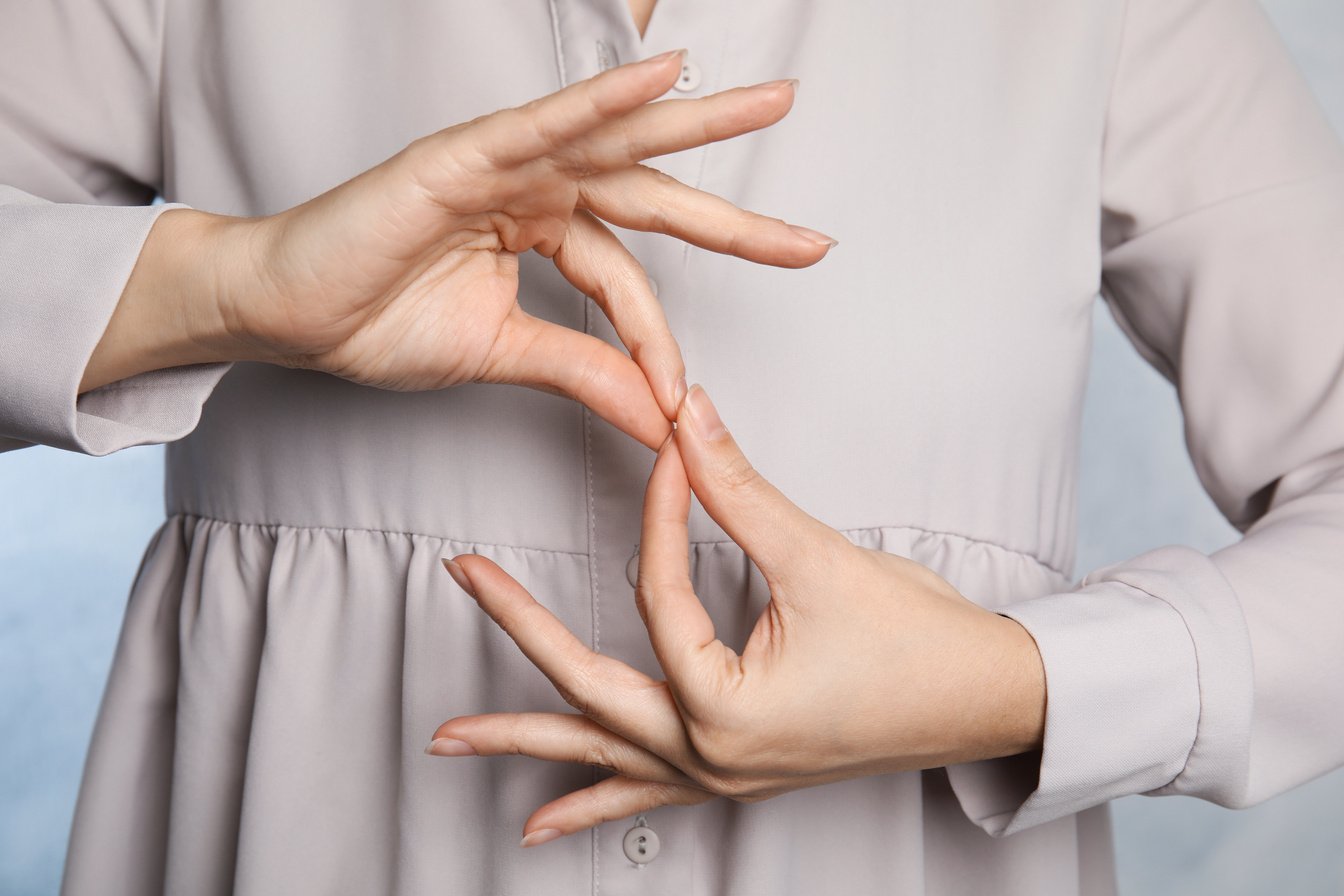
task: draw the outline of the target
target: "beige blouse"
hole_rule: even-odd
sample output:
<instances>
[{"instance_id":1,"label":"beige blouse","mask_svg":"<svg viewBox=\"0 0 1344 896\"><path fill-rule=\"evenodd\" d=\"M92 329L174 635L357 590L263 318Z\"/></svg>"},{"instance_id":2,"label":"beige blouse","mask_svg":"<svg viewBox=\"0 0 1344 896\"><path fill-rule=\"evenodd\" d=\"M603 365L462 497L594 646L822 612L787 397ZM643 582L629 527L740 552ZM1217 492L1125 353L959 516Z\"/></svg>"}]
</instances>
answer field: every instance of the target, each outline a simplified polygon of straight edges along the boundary
<instances>
[{"instance_id":1,"label":"beige blouse","mask_svg":"<svg viewBox=\"0 0 1344 896\"><path fill-rule=\"evenodd\" d=\"M292 0L40 0L0 4L0 236L0 441L104 455L135 444L167 443L166 519L143 556L86 767L65 873L66 894L818 894L1104 894L1115 888L1107 800L1130 793L1189 794L1233 807L1260 801L1344 763L1344 149L1254 0L961 0L949 3L661 0L641 41L623 0ZM179 204L237 216L273 213L321 193L436 129L536 97L614 64L682 46L690 52L675 98L783 77L802 79L793 113L769 130L657 160L671 175L752 209L826 230L842 245L806 271L765 268L649 234L624 234L653 279L688 362L759 469L804 508L860 543L924 562L977 602L1018 619L1040 643L1050 692L1043 751L1022 757L838 782L747 805L723 800L647 813L660 852L639 864L622 847L628 818L527 851L516 844L529 811L601 774L584 766L513 757L439 761L421 753L436 725L461 713L568 708L543 677L445 575L438 558L472 550L494 558L597 649L658 674L628 579L651 454L572 401L510 386L474 385L427 393L390 393L321 374L238 361L149 372L76 396L79 380L156 215ZM1211 556L1174 544L1074 577L1078 435L1096 296L1102 295L1141 355L1176 384L1200 481L1244 538ZM741 644L768 594L757 571L697 505L692 518L694 581L726 643ZM617 341L607 321L540 256L523 257L521 301L526 311Z\"/></svg>"}]
</instances>

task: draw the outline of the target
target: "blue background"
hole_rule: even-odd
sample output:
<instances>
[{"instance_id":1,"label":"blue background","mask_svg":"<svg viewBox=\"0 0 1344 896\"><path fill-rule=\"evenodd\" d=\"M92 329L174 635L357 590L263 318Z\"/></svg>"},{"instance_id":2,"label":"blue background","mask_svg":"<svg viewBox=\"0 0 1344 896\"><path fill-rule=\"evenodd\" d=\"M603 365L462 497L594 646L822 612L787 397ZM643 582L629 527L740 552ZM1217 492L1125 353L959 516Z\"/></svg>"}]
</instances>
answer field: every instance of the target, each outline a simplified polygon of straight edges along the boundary
<instances>
[{"instance_id":1,"label":"blue background","mask_svg":"<svg viewBox=\"0 0 1344 896\"><path fill-rule=\"evenodd\" d=\"M0 895L56 893L82 762L129 588L145 546L162 517L163 448L152 446L125 450L99 459L42 447L0 454L0 769ZM1209 552L1237 538L1199 487L1183 447L1180 415L1172 388L1142 363L1098 301L1095 318L1095 352L1084 425L1078 573L1169 543L1183 543ZM1186 797L1128 797L1114 804L1122 892L1130 894L1344 894L1344 772L1336 772L1251 809L1233 812ZM1262 0L1337 128L1344 134L1344 4L1338 0Z\"/></svg>"}]
</instances>

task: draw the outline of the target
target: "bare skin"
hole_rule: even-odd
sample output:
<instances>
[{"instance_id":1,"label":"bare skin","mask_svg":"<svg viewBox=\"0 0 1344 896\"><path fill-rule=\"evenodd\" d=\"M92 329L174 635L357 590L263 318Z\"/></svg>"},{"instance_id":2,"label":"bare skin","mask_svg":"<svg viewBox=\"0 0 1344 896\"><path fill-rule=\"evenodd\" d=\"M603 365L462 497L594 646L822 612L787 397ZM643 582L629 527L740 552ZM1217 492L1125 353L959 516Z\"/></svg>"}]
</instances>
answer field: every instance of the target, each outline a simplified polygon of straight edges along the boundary
<instances>
[{"instance_id":1,"label":"bare skin","mask_svg":"<svg viewBox=\"0 0 1344 896\"><path fill-rule=\"evenodd\" d=\"M257 360L330 373L363 384L404 391L439 389L469 382L517 383L574 398L653 449L665 438L685 387L681 354L641 267L605 224L666 233L696 245L772 265L800 267L820 261L835 241L816 232L747 211L640 164L642 160L767 127L788 113L795 92L790 80L730 90L702 98L651 102L669 92L681 69L681 54L672 53L608 71L518 108L508 109L419 138L389 160L298 206L264 218L236 218L177 208L160 214L81 382L81 392L147 370L208 361ZM528 316L518 304L518 254L531 248L548 257L573 285L594 298L612 322L630 355L589 335Z\"/></svg>"},{"instance_id":2,"label":"bare skin","mask_svg":"<svg viewBox=\"0 0 1344 896\"><path fill-rule=\"evenodd\" d=\"M793 268L817 262L835 242L822 234L741 210L638 165L644 158L765 127L788 112L794 86L786 81L676 103L649 103L669 90L680 69L679 56L619 68L530 104L430 134L381 165L296 208L263 219L229 218L182 208L160 214L80 387L82 391L147 370L205 361L256 360L314 369L391 389L433 389L471 381L513 382L574 397L659 453L646 493L637 602L666 679L657 681L586 647L500 567L475 554L444 561L447 569L553 683L579 714L497 713L456 718L439 727L429 752L446 756L513 754L600 766L614 775L538 808L523 826L528 846L662 805L699 803L720 796L747 802L844 778L1009 755L1041 747L1047 694L1040 657L1026 629L967 600L930 569L896 556L858 547L791 503L752 469L701 389L686 390L680 353L639 266L603 224L662 231L703 247ZM740 656L720 641L690 584L686 524L692 492L765 574L772 599ZM609 315L631 356L587 336L530 318L517 306L517 254L529 248L547 256ZM641 37L653 12L654 0L627 0Z\"/></svg>"},{"instance_id":3,"label":"bare skin","mask_svg":"<svg viewBox=\"0 0 1344 896\"><path fill-rule=\"evenodd\" d=\"M656 0L627 0L637 30L642 39L645 33L655 5Z\"/></svg>"},{"instance_id":4,"label":"bare skin","mask_svg":"<svg viewBox=\"0 0 1344 896\"><path fill-rule=\"evenodd\" d=\"M841 779L1007 756L1034 750L1042 745L1046 699L1044 671L1034 640L1021 624L972 603L928 567L893 554L860 547L797 507L753 469L698 385L680 408L676 429L660 451L646 490L636 601L666 680L651 678L611 657L594 652L493 561L471 553L444 561L448 570L579 713L495 713L452 718L437 729L428 752L445 756L520 754L546 760L591 764L616 774L537 808L524 824L524 847L665 805L699 803L721 795L745 803ZM704 507L761 570L772 595L740 655L723 643L691 585L687 520L692 488Z\"/></svg>"}]
</instances>

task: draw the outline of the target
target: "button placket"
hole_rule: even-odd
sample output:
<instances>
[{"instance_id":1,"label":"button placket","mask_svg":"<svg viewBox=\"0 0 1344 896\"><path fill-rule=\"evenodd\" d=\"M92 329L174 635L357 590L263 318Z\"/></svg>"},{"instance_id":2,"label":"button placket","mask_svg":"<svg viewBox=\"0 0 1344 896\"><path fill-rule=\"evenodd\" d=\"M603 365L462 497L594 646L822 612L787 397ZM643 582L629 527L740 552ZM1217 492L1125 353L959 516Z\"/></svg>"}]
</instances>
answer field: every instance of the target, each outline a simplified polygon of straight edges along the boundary
<instances>
[{"instance_id":1,"label":"button placket","mask_svg":"<svg viewBox=\"0 0 1344 896\"><path fill-rule=\"evenodd\" d=\"M584 475L587 481L593 621L592 643L599 652L614 657L655 678L663 677L632 596L638 580L638 557L644 493L654 457L648 449L585 409L586 430ZM714 68L721 59L728 13L717 4L698 3L657 12L647 40L641 42L627 20L629 13L624 3L557 0L555 25L560 41L563 78L569 83L622 63L651 56L665 49L687 47L686 63L671 93L685 95L714 89L719 81ZM647 892L691 892L697 847L695 825L701 807L660 806L633 822L629 817L603 822L594 829L594 889L603 896L622 896ZM649 289L666 304L665 313L676 334L691 326L678 299L685 291L678 283L686 264L686 247L661 234L621 233L622 241L637 259L659 275L649 278ZM698 184L706 151L703 147L656 158L648 163L689 185ZM609 322L590 299L585 298L585 331L618 348L624 348ZM684 350L695 338L688 329L680 340Z\"/></svg>"}]
</instances>

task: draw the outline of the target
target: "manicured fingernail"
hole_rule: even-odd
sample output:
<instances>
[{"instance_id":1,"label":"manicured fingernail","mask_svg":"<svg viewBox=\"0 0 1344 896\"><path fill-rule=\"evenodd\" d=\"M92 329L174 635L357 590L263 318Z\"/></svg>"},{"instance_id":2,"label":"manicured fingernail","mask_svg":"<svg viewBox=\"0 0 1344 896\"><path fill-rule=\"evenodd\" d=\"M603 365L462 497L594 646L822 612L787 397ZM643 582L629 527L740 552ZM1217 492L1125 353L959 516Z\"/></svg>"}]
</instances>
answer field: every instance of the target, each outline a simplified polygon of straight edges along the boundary
<instances>
[{"instance_id":1,"label":"manicured fingernail","mask_svg":"<svg viewBox=\"0 0 1344 896\"><path fill-rule=\"evenodd\" d=\"M466 742L452 738L436 738L430 743L425 752L430 755L450 757L478 755L474 748Z\"/></svg>"},{"instance_id":2,"label":"manicured fingernail","mask_svg":"<svg viewBox=\"0 0 1344 896\"><path fill-rule=\"evenodd\" d=\"M467 593L474 598L477 597L471 582L460 565L454 561L448 558L441 558L444 566L457 584Z\"/></svg>"},{"instance_id":3,"label":"manicured fingernail","mask_svg":"<svg viewBox=\"0 0 1344 896\"><path fill-rule=\"evenodd\" d=\"M838 245L838 240L814 230L798 225L789 224L788 227L796 233L814 243L831 247Z\"/></svg>"},{"instance_id":4,"label":"manicured fingernail","mask_svg":"<svg viewBox=\"0 0 1344 896\"><path fill-rule=\"evenodd\" d=\"M523 848L539 845L553 840L563 835L562 832L556 829L547 828L535 831L523 837L520 843Z\"/></svg>"},{"instance_id":5,"label":"manicured fingernail","mask_svg":"<svg viewBox=\"0 0 1344 896\"><path fill-rule=\"evenodd\" d=\"M751 89L769 89L785 85L789 85L796 92L799 82L795 77L791 79L784 79L774 80L753 85Z\"/></svg>"},{"instance_id":6,"label":"manicured fingernail","mask_svg":"<svg viewBox=\"0 0 1344 896\"><path fill-rule=\"evenodd\" d=\"M683 56L687 53L687 49L678 49L665 52L646 59L644 62L650 64L660 63L674 56Z\"/></svg>"},{"instance_id":7,"label":"manicured fingernail","mask_svg":"<svg viewBox=\"0 0 1344 896\"><path fill-rule=\"evenodd\" d=\"M695 384L688 393L687 404L695 430L704 441L711 441L726 435L727 431L717 411L702 386Z\"/></svg>"},{"instance_id":8,"label":"manicured fingernail","mask_svg":"<svg viewBox=\"0 0 1344 896\"><path fill-rule=\"evenodd\" d=\"M685 377L679 377L674 386L674 408L679 408L688 391L687 383Z\"/></svg>"}]
</instances>

